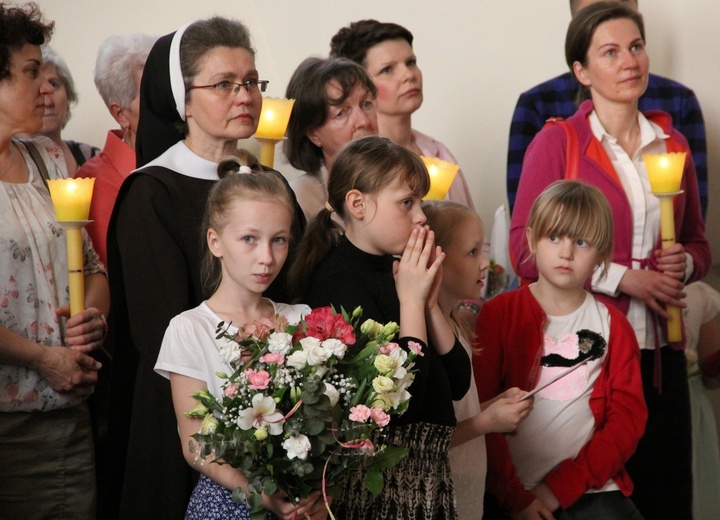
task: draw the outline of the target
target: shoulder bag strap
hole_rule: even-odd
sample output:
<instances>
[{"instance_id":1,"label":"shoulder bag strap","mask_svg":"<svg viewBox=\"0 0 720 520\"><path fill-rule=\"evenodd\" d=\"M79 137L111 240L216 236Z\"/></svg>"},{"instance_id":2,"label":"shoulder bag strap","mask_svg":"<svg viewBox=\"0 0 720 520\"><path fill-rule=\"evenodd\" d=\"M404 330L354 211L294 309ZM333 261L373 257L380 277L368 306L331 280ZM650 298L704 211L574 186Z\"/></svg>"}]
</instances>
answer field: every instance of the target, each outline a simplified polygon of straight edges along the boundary
<instances>
[{"instance_id":1,"label":"shoulder bag strap","mask_svg":"<svg viewBox=\"0 0 720 520\"><path fill-rule=\"evenodd\" d=\"M571 180L577 180L579 176L579 162L580 158L579 141L576 129L567 121L562 118L549 118L544 126L559 124L565 131L567 140L566 151L566 166L564 178Z\"/></svg>"},{"instance_id":2,"label":"shoulder bag strap","mask_svg":"<svg viewBox=\"0 0 720 520\"><path fill-rule=\"evenodd\" d=\"M48 186L49 174L45 163L35 143L29 140L19 140L24 145L38 169L45 185Z\"/></svg>"}]
</instances>

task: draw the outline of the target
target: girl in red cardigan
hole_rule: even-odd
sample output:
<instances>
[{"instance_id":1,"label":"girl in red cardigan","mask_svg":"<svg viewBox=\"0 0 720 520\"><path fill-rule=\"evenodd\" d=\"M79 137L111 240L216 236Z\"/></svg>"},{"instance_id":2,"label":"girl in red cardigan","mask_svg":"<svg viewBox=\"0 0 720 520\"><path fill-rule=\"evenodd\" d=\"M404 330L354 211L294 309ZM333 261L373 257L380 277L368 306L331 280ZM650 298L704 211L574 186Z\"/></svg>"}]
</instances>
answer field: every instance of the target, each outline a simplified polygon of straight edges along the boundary
<instances>
[{"instance_id":1,"label":"girl in red cardigan","mask_svg":"<svg viewBox=\"0 0 720 520\"><path fill-rule=\"evenodd\" d=\"M614 230L610 205L598 189L576 181L559 181L546 188L533 204L525 234L538 271L538 281L519 290L503 293L485 303L475 329L481 351L474 359L474 373L481 402L509 388L536 389L534 408L513 436L486 435L488 450L487 489L507 513L522 519L581 518L629 519L641 517L629 497L633 487L624 467L642 435L647 417L639 365L639 351L633 330L621 312L596 300L584 287L596 268L605 269L612 256ZM578 365L575 370L546 386L553 378ZM502 514L486 510L485 518L503 518Z\"/></svg>"}]
</instances>

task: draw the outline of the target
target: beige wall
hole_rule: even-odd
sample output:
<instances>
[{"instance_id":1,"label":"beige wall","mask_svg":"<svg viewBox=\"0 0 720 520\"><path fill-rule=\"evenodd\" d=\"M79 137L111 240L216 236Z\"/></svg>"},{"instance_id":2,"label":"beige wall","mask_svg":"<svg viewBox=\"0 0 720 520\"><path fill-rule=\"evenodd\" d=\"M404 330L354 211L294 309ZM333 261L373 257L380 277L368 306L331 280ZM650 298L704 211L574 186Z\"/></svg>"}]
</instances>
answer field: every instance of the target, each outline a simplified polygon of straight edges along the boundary
<instances>
[{"instance_id":1,"label":"beige wall","mask_svg":"<svg viewBox=\"0 0 720 520\"><path fill-rule=\"evenodd\" d=\"M505 198L505 164L510 119L518 94L537 83L565 71L563 52L564 33L570 16L567 0L456 0L452 2L405 0L275 0L38 0L45 15L57 23L52 44L69 63L81 97L64 135L100 146L112 121L94 88L92 75L97 47L109 34L141 31L159 35L166 34L186 22L216 14L238 17L250 26L257 51L257 65L262 77L271 81L268 96L282 96L291 73L301 60L312 54L326 55L330 38L339 27L358 19L370 17L403 24L415 34L415 49L425 77L425 104L414 117L413 126L445 142L457 157L467 177L479 213L489 226L494 210ZM704 109L708 135L712 201L720 201L720 98L715 94L720 81L720 32L714 24L720 19L720 3L715 0L644 0L640 5L646 20L651 71L674 78L694 89ZM720 209L717 203L710 207L708 230L716 261L720 260Z\"/></svg>"}]
</instances>

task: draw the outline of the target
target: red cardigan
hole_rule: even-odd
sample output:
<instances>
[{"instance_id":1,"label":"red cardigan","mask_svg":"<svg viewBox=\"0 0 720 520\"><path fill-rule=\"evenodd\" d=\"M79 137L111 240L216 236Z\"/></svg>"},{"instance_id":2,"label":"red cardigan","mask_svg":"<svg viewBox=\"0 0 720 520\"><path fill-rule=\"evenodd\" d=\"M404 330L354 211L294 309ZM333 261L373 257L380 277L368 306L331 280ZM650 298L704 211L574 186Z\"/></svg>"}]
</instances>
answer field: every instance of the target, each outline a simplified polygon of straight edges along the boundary
<instances>
[{"instance_id":1,"label":"red cardigan","mask_svg":"<svg viewBox=\"0 0 720 520\"><path fill-rule=\"evenodd\" d=\"M595 422L595 433L574 459L564 461L545 476L544 481L554 493L563 508L571 507L587 490L601 488L611 477L624 495L629 496L634 486L623 466L635 450L644 430L647 417L639 361L639 349L633 329L623 314L613 307L606 305L610 315L610 334L605 361L590 398L590 406ZM481 351L473 357L473 369L481 403L514 386L528 391L536 385L543 349L543 333L546 315L527 286L517 290L503 293L485 303L476 324L477 341ZM510 514L518 513L527 507L536 497L525 490L517 475L503 434L488 434L486 438L488 455L487 488ZM537 442L552 442L541 438Z\"/></svg>"},{"instance_id":2,"label":"red cardigan","mask_svg":"<svg viewBox=\"0 0 720 520\"><path fill-rule=\"evenodd\" d=\"M511 222L510 237L510 249L516 265L516 271L522 278L537 279L537 271L533 262L528 260L530 253L525 235L525 229L532 204L539 194L553 182L564 178L565 166L566 133L560 125L552 125L539 132L529 147L525 156L521 178ZM579 180L595 186L605 194L613 210L615 234L615 246L612 262L631 267L633 230L632 213L627 197L615 171L600 142L594 137L587 118L593 109L592 101L586 101L568 121L577 131L580 151ZM681 186L684 193L674 198L675 227L677 240L693 258L694 270L687 283L701 279L707 274L711 264L711 251L705 235L705 226L701 214L696 174L692 156L687 155ZM652 111L644 115L662 127L670 137L666 140L668 151L689 151L686 139L672 127L671 117L664 112ZM629 306L630 296L622 294L615 298L600 294L594 294L599 300L615 306L626 313ZM656 249L662 249L659 235Z\"/></svg>"}]
</instances>

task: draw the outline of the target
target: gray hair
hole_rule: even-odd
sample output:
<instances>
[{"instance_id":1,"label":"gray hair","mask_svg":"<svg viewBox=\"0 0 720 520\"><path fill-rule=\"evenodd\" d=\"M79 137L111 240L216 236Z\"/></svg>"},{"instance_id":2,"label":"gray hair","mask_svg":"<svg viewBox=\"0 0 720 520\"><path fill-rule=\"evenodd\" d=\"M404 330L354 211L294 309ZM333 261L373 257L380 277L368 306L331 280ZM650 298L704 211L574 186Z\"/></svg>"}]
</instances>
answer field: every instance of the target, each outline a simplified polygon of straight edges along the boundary
<instances>
[{"instance_id":1,"label":"gray hair","mask_svg":"<svg viewBox=\"0 0 720 520\"><path fill-rule=\"evenodd\" d=\"M95 85L108 109L112 103L116 103L125 108L129 108L133 100L138 94L138 87L135 83L134 72L144 67L148 55L157 37L140 33L135 33L125 36L113 35L106 39L99 47L95 66L94 79Z\"/></svg>"},{"instance_id":2,"label":"gray hair","mask_svg":"<svg viewBox=\"0 0 720 520\"><path fill-rule=\"evenodd\" d=\"M63 58L55 51L50 47L45 44L42 48L42 56L44 64L50 64L54 66L57 72L59 78L65 88L68 102L68 108L62 126L65 127L71 116L71 107L78 102L78 97L73 78L67 65Z\"/></svg>"}]
</instances>

